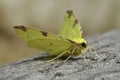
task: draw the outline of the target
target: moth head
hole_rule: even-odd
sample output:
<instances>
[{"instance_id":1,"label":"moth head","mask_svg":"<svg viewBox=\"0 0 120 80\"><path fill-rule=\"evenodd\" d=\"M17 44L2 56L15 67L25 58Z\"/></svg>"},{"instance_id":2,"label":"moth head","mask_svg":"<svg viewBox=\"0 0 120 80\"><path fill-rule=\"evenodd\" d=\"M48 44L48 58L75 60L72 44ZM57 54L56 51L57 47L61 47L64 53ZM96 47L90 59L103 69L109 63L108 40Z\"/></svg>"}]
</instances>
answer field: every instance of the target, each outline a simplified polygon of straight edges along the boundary
<instances>
[{"instance_id":1,"label":"moth head","mask_svg":"<svg viewBox=\"0 0 120 80\"><path fill-rule=\"evenodd\" d=\"M80 45L84 48L88 47L87 46L87 41L83 38L81 38Z\"/></svg>"},{"instance_id":2,"label":"moth head","mask_svg":"<svg viewBox=\"0 0 120 80\"><path fill-rule=\"evenodd\" d=\"M82 44L81 42L81 46L85 48L87 47L87 45L84 41Z\"/></svg>"},{"instance_id":3,"label":"moth head","mask_svg":"<svg viewBox=\"0 0 120 80\"><path fill-rule=\"evenodd\" d=\"M74 42L79 45L80 45L84 48L88 47L87 46L87 41L83 38L78 38L76 39L77 38L73 39L73 43Z\"/></svg>"}]
</instances>

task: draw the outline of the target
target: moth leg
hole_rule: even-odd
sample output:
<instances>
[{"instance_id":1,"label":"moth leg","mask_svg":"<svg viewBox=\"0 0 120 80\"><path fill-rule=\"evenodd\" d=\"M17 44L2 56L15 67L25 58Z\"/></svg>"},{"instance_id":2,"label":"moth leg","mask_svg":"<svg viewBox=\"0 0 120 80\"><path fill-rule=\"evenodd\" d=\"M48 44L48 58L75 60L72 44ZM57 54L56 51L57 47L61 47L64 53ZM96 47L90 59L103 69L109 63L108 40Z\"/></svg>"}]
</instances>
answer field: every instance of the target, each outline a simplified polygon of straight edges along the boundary
<instances>
[{"instance_id":1,"label":"moth leg","mask_svg":"<svg viewBox=\"0 0 120 80\"><path fill-rule=\"evenodd\" d=\"M95 60L100 59L98 58L102 58L97 54L96 50L97 51L93 46L88 46L88 47L87 51L88 50L91 48L94 53L97 57L97 58L94 57Z\"/></svg>"},{"instance_id":2,"label":"moth leg","mask_svg":"<svg viewBox=\"0 0 120 80\"><path fill-rule=\"evenodd\" d=\"M76 51L74 50L77 49L76 46L74 49L73 47L72 54Z\"/></svg>"},{"instance_id":3,"label":"moth leg","mask_svg":"<svg viewBox=\"0 0 120 80\"><path fill-rule=\"evenodd\" d=\"M47 62L51 62L59 58L65 54L66 52L70 52L69 51L65 51L63 52L57 56Z\"/></svg>"},{"instance_id":4,"label":"moth leg","mask_svg":"<svg viewBox=\"0 0 120 80\"><path fill-rule=\"evenodd\" d=\"M72 54L70 55L63 61L65 62L72 56L75 51L76 47L74 48L73 48L72 52L68 51L68 53Z\"/></svg>"},{"instance_id":5,"label":"moth leg","mask_svg":"<svg viewBox=\"0 0 120 80\"><path fill-rule=\"evenodd\" d=\"M72 56L70 55L63 61L65 62Z\"/></svg>"},{"instance_id":6,"label":"moth leg","mask_svg":"<svg viewBox=\"0 0 120 80\"><path fill-rule=\"evenodd\" d=\"M84 61L87 66L88 64L85 54L83 54Z\"/></svg>"}]
</instances>

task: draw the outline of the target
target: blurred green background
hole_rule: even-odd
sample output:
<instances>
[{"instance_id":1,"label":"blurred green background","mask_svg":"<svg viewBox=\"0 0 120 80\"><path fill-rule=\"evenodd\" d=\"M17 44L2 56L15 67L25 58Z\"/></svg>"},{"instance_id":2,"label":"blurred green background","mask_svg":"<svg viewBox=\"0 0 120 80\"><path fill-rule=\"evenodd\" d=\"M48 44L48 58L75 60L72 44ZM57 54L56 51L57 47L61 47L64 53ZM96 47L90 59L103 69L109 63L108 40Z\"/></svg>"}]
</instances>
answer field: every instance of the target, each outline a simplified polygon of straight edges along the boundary
<instances>
[{"instance_id":1,"label":"blurred green background","mask_svg":"<svg viewBox=\"0 0 120 80\"><path fill-rule=\"evenodd\" d=\"M35 27L37 27L46 31L51 31L49 32L57 33L62 23L66 10L73 10L78 19L79 20L84 32L85 36L89 36L103 33L120 27L120 0L0 0L0 65L1 65L15 61L19 60L20 59L35 55L40 52L34 49L28 47L25 42L18 37L17 36L14 31L13 28L13 26L20 25L27 25Z\"/></svg>"}]
</instances>

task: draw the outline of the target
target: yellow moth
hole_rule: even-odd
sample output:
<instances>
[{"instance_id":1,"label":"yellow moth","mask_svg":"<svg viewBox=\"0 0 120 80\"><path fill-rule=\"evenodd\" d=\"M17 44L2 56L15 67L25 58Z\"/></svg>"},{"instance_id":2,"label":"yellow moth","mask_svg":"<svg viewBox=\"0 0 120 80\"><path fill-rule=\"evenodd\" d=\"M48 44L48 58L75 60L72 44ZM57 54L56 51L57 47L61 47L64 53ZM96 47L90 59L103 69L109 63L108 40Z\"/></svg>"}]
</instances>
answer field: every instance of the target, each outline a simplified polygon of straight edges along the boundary
<instances>
[{"instance_id":1,"label":"yellow moth","mask_svg":"<svg viewBox=\"0 0 120 80\"><path fill-rule=\"evenodd\" d=\"M59 34L55 34L48 32L40 30L34 29L29 27L23 26L14 26L14 29L17 35L21 38L26 41L29 47L36 48L36 49L45 51L51 56L55 56L54 60L55 59L56 59L60 57L65 57L70 58L72 56L77 56L81 54L85 51L87 50L87 42L83 37L83 33L80 25L78 20L75 16L71 10L68 10L65 15L63 23L59 32Z\"/></svg>"}]
</instances>

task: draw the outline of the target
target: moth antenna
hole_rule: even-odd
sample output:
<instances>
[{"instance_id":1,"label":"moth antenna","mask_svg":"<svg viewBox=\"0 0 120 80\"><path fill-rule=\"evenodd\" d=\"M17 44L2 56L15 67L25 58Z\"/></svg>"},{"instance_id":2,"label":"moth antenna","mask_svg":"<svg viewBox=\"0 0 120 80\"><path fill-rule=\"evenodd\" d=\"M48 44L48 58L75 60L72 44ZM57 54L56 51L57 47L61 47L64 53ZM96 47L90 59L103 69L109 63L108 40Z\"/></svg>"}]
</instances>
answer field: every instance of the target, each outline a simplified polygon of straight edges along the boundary
<instances>
[{"instance_id":1,"label":"moth antenna","mask_svg":"<svg viewBox=\"0 0 120 80\"><path fill-rule=\"evenodd\" d=\"M89 49L91 49L93 53L97 56L97 58L93 58L96 60L100 58L102 58L97 54L97 50L92 46L88 46L87 50L89 51Z\"/></svg>"}]
</instances>

